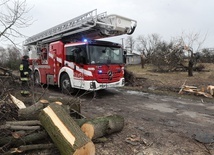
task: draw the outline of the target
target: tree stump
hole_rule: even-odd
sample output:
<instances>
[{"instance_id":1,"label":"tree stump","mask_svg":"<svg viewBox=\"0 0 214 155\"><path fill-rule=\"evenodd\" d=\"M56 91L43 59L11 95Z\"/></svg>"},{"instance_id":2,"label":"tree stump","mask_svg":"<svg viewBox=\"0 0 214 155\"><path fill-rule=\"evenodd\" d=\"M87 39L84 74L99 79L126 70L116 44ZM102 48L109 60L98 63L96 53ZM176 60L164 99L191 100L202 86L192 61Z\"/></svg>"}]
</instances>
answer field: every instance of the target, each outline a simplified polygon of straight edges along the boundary
<instances>
[{"instance_id":1,"label":"tree stump","mask_svg":"<svg viewBox=\"0 0 214 155\"><path fill-rule=\"evenodd\" d=\"M73 155L71 154L78 155L94 155L95 153L95 147L93 143L84 133L77 124L61 106L57 104L53 103L52 103L41 111L40 115L39 113L39 118L41 123L46 130L53 141L59 150L62 155Z\"/></svg>"}]
</instances>

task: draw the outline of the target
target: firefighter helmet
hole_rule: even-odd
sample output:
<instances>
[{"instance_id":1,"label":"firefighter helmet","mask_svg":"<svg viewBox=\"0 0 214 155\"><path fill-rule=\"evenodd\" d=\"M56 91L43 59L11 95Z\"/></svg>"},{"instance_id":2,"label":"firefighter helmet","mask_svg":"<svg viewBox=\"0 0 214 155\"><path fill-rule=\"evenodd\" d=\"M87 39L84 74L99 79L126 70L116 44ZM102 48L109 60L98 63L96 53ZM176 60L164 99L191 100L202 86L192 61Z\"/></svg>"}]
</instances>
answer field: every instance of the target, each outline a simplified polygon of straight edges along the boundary
<instances>
[{"instance_id":1,"label":"firefighter helmet","mask_svg":"<svg viewBox=\"0 0 214 155\"><path fill-rule=\"evenodd\" d=\"M28 55L25 55L21 58L25 60L29 59L29 56Z\"/></svg>"}]
</instances>

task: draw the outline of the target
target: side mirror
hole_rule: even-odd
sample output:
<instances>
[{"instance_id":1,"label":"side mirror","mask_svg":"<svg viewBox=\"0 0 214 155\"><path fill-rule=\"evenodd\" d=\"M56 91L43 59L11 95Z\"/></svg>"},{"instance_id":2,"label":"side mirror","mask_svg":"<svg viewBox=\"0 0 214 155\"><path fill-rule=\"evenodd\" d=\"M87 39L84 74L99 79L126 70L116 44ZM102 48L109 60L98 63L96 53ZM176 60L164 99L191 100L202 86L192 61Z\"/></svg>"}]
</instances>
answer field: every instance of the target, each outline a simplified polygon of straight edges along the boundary
<instances>
[{"instance_id":1,"label":"side mirror","mask_svg":"<svg viewBox=\"0 0 214 155\"><path fill-rule=\"evenodd\" d=\"M127 51L125 49L123 52L124 55L127 55Z\"/></svg>"},{"instance_id":2,"label":"side mirror","mask_svg":"<svg viewBox=\"0 0 214 155\"><path fill-rule=\"evenodd\" d=\"M123 61L126 65L126 60L127 52L125 49L123 52Z\"/></svg>"}]
</instances>

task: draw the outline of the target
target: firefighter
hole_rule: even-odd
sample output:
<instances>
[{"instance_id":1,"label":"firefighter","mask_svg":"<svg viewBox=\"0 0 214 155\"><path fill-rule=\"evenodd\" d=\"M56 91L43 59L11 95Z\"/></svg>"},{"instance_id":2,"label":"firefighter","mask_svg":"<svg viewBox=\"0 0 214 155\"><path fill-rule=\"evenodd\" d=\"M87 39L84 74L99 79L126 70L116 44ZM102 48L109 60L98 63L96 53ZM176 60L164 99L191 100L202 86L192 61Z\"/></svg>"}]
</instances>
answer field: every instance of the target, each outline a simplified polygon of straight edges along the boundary
<instances>
[{"instance_id":1,"label":"firefighter","mask_svg":"<svg viewBox=\"0 0 214 155\"><path fill-rule=\"evenodd\" d=\"M22 60L19 68L20 72L21 88L21 95L26 96L30 95L29 86L28 87L29 81L29 76L30 72L28 58L30 58L26 55L25 54L22 58Z\"/></svg>"}]
</instances>

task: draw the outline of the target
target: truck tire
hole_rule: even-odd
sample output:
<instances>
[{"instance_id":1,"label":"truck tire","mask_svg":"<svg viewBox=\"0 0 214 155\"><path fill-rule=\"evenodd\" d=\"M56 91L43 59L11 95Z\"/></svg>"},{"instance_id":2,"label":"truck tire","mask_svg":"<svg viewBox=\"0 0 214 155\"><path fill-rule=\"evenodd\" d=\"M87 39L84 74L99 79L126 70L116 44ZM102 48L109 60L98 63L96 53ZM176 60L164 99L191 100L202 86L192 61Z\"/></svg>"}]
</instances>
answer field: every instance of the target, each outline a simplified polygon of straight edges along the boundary
<instances>
[{"instance_id":1,"label":"truck tire","mask_svg":"<svg viewBox=\"0 0 214 155\"><path fill-rule=\"evenodd\" d=\"M40 76L38 71L36 71L34 75L34 79L35 85L40 85L41 83L41 81Z\"/></svg>"},{"instance_id":2,"label":"truck tire","mask_svg":"<svg viewBox=\"0 0 214 155\"><path fill-rule=\"evenodd\" d=\"M70 80L68 74L63 74L60 80L60 85L62 93L67 94L73 94L77 91L76 90L75 88L72 88Z\"/></svg>"}]
</instances>

